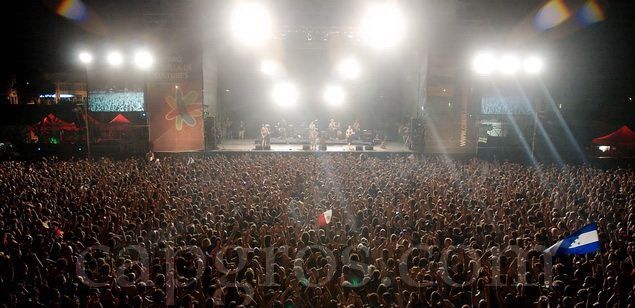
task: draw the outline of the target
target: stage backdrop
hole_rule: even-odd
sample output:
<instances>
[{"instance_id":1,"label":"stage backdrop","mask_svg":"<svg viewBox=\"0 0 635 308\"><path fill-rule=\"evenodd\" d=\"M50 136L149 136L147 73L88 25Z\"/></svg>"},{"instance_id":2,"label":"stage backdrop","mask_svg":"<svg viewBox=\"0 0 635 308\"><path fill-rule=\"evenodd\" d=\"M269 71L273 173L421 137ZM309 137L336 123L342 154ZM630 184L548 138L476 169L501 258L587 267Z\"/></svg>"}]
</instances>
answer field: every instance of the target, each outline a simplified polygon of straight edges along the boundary
<instances>
[{"instance_id":1,"label":"stage backdrop","mask_svg":"<svg viewBox=\"0 0 635 308\"><path fill-rule=\"evenodd\" d=\"M204 142L202 82L202 59L201 48L189 46L169 55L162 56L158 59L157 69L148 84L147 93L147 106L149 122L149 137L151 149L157 152L171 152L202 151L204 147Z\"/></svg>"}]
</instances>

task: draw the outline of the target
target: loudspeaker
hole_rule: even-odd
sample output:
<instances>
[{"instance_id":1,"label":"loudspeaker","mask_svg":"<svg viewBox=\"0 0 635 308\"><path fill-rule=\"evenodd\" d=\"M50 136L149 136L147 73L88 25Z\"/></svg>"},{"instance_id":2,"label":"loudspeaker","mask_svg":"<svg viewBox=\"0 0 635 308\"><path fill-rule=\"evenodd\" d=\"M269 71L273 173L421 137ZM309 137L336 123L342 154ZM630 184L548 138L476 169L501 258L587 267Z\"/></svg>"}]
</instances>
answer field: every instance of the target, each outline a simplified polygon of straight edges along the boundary
<instances>
[{"instance_id":1,"label":"loudspeaker","mask_svg":"<svg viewBox=\"0 0 635 308\"><path fill-rule=\"evenodd\" d=\"M421 153L424 151L425 141L425 127L423 119L416 118L412 118L411 121L411 150Z\"/></svg>"},{"instance_id":2,"label":"loudspeaker","mask_svg":"<svg viewBox=\"0 0 635 308\"><path fill-rule=\"evenodd\" d=\"M214 117L208 117L204 119L204 136L205 146L206 150L213 150L217 149L217 144L218 142L216 134L215 123Z\"/></svg>"},{"instance_id":3,"label":"loudspeaker","mask_svg":"<svg viewBox=\"0 0 635 308\"><path fill-rule=\"evenodd\" d=\"M259 151L263 150L263 149L262 145L258 144L255 146L255 150Z\"/></svg>"},{"instance_id":4,"label":"loudspeaker","mask_svg":"<svg viewBox=\"0 0 635 308\"><path fill-rule=\"evenodd\" d=\"M323 144L319 146L319 150L324 151L328 150L327 149L327 145Z\"/></svg>"},{"instance_id":5,"label":"loudspeaker","mask_svg":"<svg viewBox=\"0 0 635 308\"><path fill-rule=\"evenodd\" d=\"M271 150L271 146L270 145L266 145L264 148L264 150Z\"/></svg>"},{"instance_id":6,"label":"loudspeaker","mask_svg":"<svg viewBox=\"0 0 635 308\"><path fill-rule=\"evenodd\" d=\"M363 151L363 146L361 145L356 145L355 149L357 150L355 151Z\"/></svg>"},{"instance_id":7,"label":"loudspeaker","mask_svg":"<svg viewBox=\"0 0 635 308\"><path fill-rule=\"evenodd\" d=\"M303 146L302 144L302 148L305 152L306 151L310 150L310 145L308 145L304 144Z\"/></svg>"},{"instance_id":8,"label":"loudspeaker","mask_svg":"<svg viewBox=\"0 0 635 308\"><path fill-rule=\"evenodd\" d=\"M370 151L374 150L374 147L371 145L366 145L365 148L365 150L370 150Z\"/></svg>"}]
</instances>

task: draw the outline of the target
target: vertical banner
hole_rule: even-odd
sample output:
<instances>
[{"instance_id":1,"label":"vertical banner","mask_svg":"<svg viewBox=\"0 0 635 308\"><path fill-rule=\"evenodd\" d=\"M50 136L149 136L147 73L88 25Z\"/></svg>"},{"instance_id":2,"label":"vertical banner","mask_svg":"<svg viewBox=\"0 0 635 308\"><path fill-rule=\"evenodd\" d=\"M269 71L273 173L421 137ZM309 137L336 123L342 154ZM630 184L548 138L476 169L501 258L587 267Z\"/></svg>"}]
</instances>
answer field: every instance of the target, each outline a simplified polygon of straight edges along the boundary
<instances>
[{"instance_id":1,"label":"vertical banner","mask_svg":"<svg viewBox=\"0 0 635 308\"><path fill-rule=\"evenodd\" d=\"M200 48L194 48L190 47L159 58L157 68L152 78L147 85L147 106L149 122L149 137L151 150L158 152L183 152L200 151L204 150L203 101L202 52Z\"/></svg>"}]
</instances>

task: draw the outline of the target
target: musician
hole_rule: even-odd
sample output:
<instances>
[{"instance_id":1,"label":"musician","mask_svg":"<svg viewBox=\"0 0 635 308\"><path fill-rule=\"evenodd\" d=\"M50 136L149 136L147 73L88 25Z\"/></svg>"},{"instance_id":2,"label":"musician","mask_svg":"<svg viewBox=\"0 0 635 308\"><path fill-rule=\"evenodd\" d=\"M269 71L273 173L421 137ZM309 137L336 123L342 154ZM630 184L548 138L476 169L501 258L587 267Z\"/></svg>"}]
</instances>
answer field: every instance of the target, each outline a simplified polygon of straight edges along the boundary
<instances>
[{"instance_id":1,"label":"musician","mask_svg":"<svg viewBox=\"0 0 635 308\"><path fill-rule=\"evenodd\" d=\"M269 145L270 139L269 140L270 136L269 128L264 124L263 124L260 131L261 135L261 144L263 148L263 150L265 146Z\"/></svg>"},{"instance_id":2,"label":"musician","mask_svg":"<svg viewBox=\"0 0 635 308\"><path fill-rule=\"evenodd\" d=\"M328 126L329 138L333 138L332 139L336 138L337 134L337 128L338 130L337 123L334 119L330 119L329 125Z\"/></svg>"},{"instance_id":3,"label":"musician","mask_svg":"<svg viewBox=\"0 0 635 308\"><path fill-rule=\"evenodd\" d=\"M311 131L315 129L316 131L318 128L318 121L317 119L313 121L309 124L309 127L310 131Z\"/></svg>"},{"instance_id":4,"label":"musician","mask_svg":"<svg viewBox=\"0 0 635 308\"><path fill-rule=\"evenodd\" d=\"M241 140L245 138L245 126L243 121L240 121L239 127L238 130L238 135Z\"/></svg>"},{"instance_id":5,"label":"musician","mask_svg":"<svg viewBox=\"0 0 635 308\"><path fill-rule=\"evenodd\" d=\"M319 134L317 128L313 128L310 132L311 150L317 150L317 146L318 134Z\"/></svg>"},{"instance_id":6,"label":"musician","mask_svg":"<svg viewBox=\"0 0 635 308\"><path fill-rule=\"evenodd\" d=\"M352 144L353 134L354 136L354 131L351 125L349 125L347 130L346 131L346 138L349 146L350 145Z\"/></svg>"},{"instance_id":7,"label":"musician","mask_svg":"<svg viewBox=\"0 0 635 308\"><path fill-rule=\"evenodd\" d=\"M355 120L352 126L352 128L354 132L355 135L357 135L359 134L361 130L361 126L358 120Z\"/></svg>"}]
</instances>

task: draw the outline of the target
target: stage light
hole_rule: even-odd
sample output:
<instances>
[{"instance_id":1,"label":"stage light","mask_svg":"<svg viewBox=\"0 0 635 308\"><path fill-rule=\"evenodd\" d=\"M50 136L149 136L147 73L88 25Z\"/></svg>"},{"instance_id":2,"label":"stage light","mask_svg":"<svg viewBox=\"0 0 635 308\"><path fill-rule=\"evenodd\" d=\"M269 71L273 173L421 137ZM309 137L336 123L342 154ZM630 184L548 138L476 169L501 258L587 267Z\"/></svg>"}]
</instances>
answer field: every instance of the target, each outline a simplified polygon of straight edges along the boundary
<instances>
[{"instance_id":1,"label":"stage light","mask_svg":"<svg viewBox=\"0 0 635 308\"><path fill-rule=\"evenodd\" d=\"M83 51L85 52L80 52L78 56L79 57L79 61L84 64L88 64L92 63L93 57L91 53Z\"/></svg>"},{"instance_id":2,"label":"stage light","mask_svg":"<svg viewBox=\"0 0 635 308\"><path fill-rule=\"evenodd\" d=\"M151 53L145 50L141 50L136 52L134 57L134 61L137 67L141 69L148 69L152 66L154 62L154 58Z\"/></svg>"},{"instance_id":3,"label":"stage light","mask_svg":"<svg viewBox=\"0 0 635 308\"><path fill-rule=\"evenodd\" d=\"M518 58L516 56L508 54L509 55L505 55L499 60L498 67L499 71L504 74L510 75L515 74L519 70L520 62Z\"/></svg>"},{"instance_id":4,"label":"stage light","mask_svg":"<svg viewBox=\"0 0 635 308\"><path fill-rule=\"evenodd\" d=\"M534 56L530 56L525 59L523 65L524 71L529 74L539 74L542 70L544 66L544 64L541 58Z\"/></svg>"},{"instance_id":5,"label":"stage light","mask_svg":"<svg viewBox=\"0 0 635 308\"><path fill-rule=\"evenodd\" d=\"M478 74L483 75L487 75L491 74L496 67L496 62L495 58L492 54L487 52L484 52L477 55L474 59L473 64L473 68Z\"/></svg>"},{"instance_id":6,"label":"stage light","mask_svg":"<svg viewBox=\"0 0 635 308\"><path fill-rule=\"evenodd\" d=\"M346 79L355 79L359 78L361 71L361 67L359 63L355 58L349 57L341 60L337 67L337 70L340 75Z\"/></svg>"},{"instance_id":7,"label":"stage light","mask_svg":"<svg viewBox=\"0 0 635 308\"><path fill-rule=\"evenodd\" d=\"M112 66L118 66L122 64L123 62L123 57L121 53L116 51L111 51L107 56L107 62Z\"/></svg>"},{"instance_id":8,"label":"stage light","mask_svg":"<svg viewBox=\"0 0 635 308\"><path fill-rule=\"evenodd\" d=\"M281 71L280 65L274 61L270 60L265 60L261 62L260 67L260 71L264 74L268 76L273 77L278 76Z\"/></svg>"},{"instance_id":9,"label":"stage light","mask_svg":"<svg viewBox=\"0 0 635 308\"><path fill-rule=\"evenodd\" d=\"M328 85L325 89L323 95L323 97L326 103L333 106L338 106L342 104L344 102L345 98L345 93L342 87L334 85Z\"/></svg>"},{"instance_id":10,"label":"stage light","mask_svg":"<svg viewBox=\"0 0 635 308\"><path fill-rule=\"evenodd\" d=\"M398 44L403 38L405 31L405 20L403 15L398 6L392 3L380 3L372 6L367 10L362 20L359 30L360 36L364 42L373 48L378 49L388 49Z\"/></svg>"},{"instance_id":11,"label":"stage light","mask_svg":"<svg viewBox=\"0 0 635 308\"><path fill-rule=\"evenodd\" d=\"M279 105L283 107L289 107L296 104L299 97L299 92L295 85L289 82L281 82L276 84L275 84L273 89L272 96L274 102Z\"/></svg>"},{"instance_id":12,"label":"stage light","mask_svg":"<svg viewBox=\"0 0 635 308\"><path fill-rule=\"evenodd\" d=\"M231 16L231 28L236 39L245 45L252 47L256 47L263 44L268 39L272 36L272 25L271 18L265 7L262 4L254 2L244 2L237 5L234 9Z\"/></svg>"}]
</instances>

